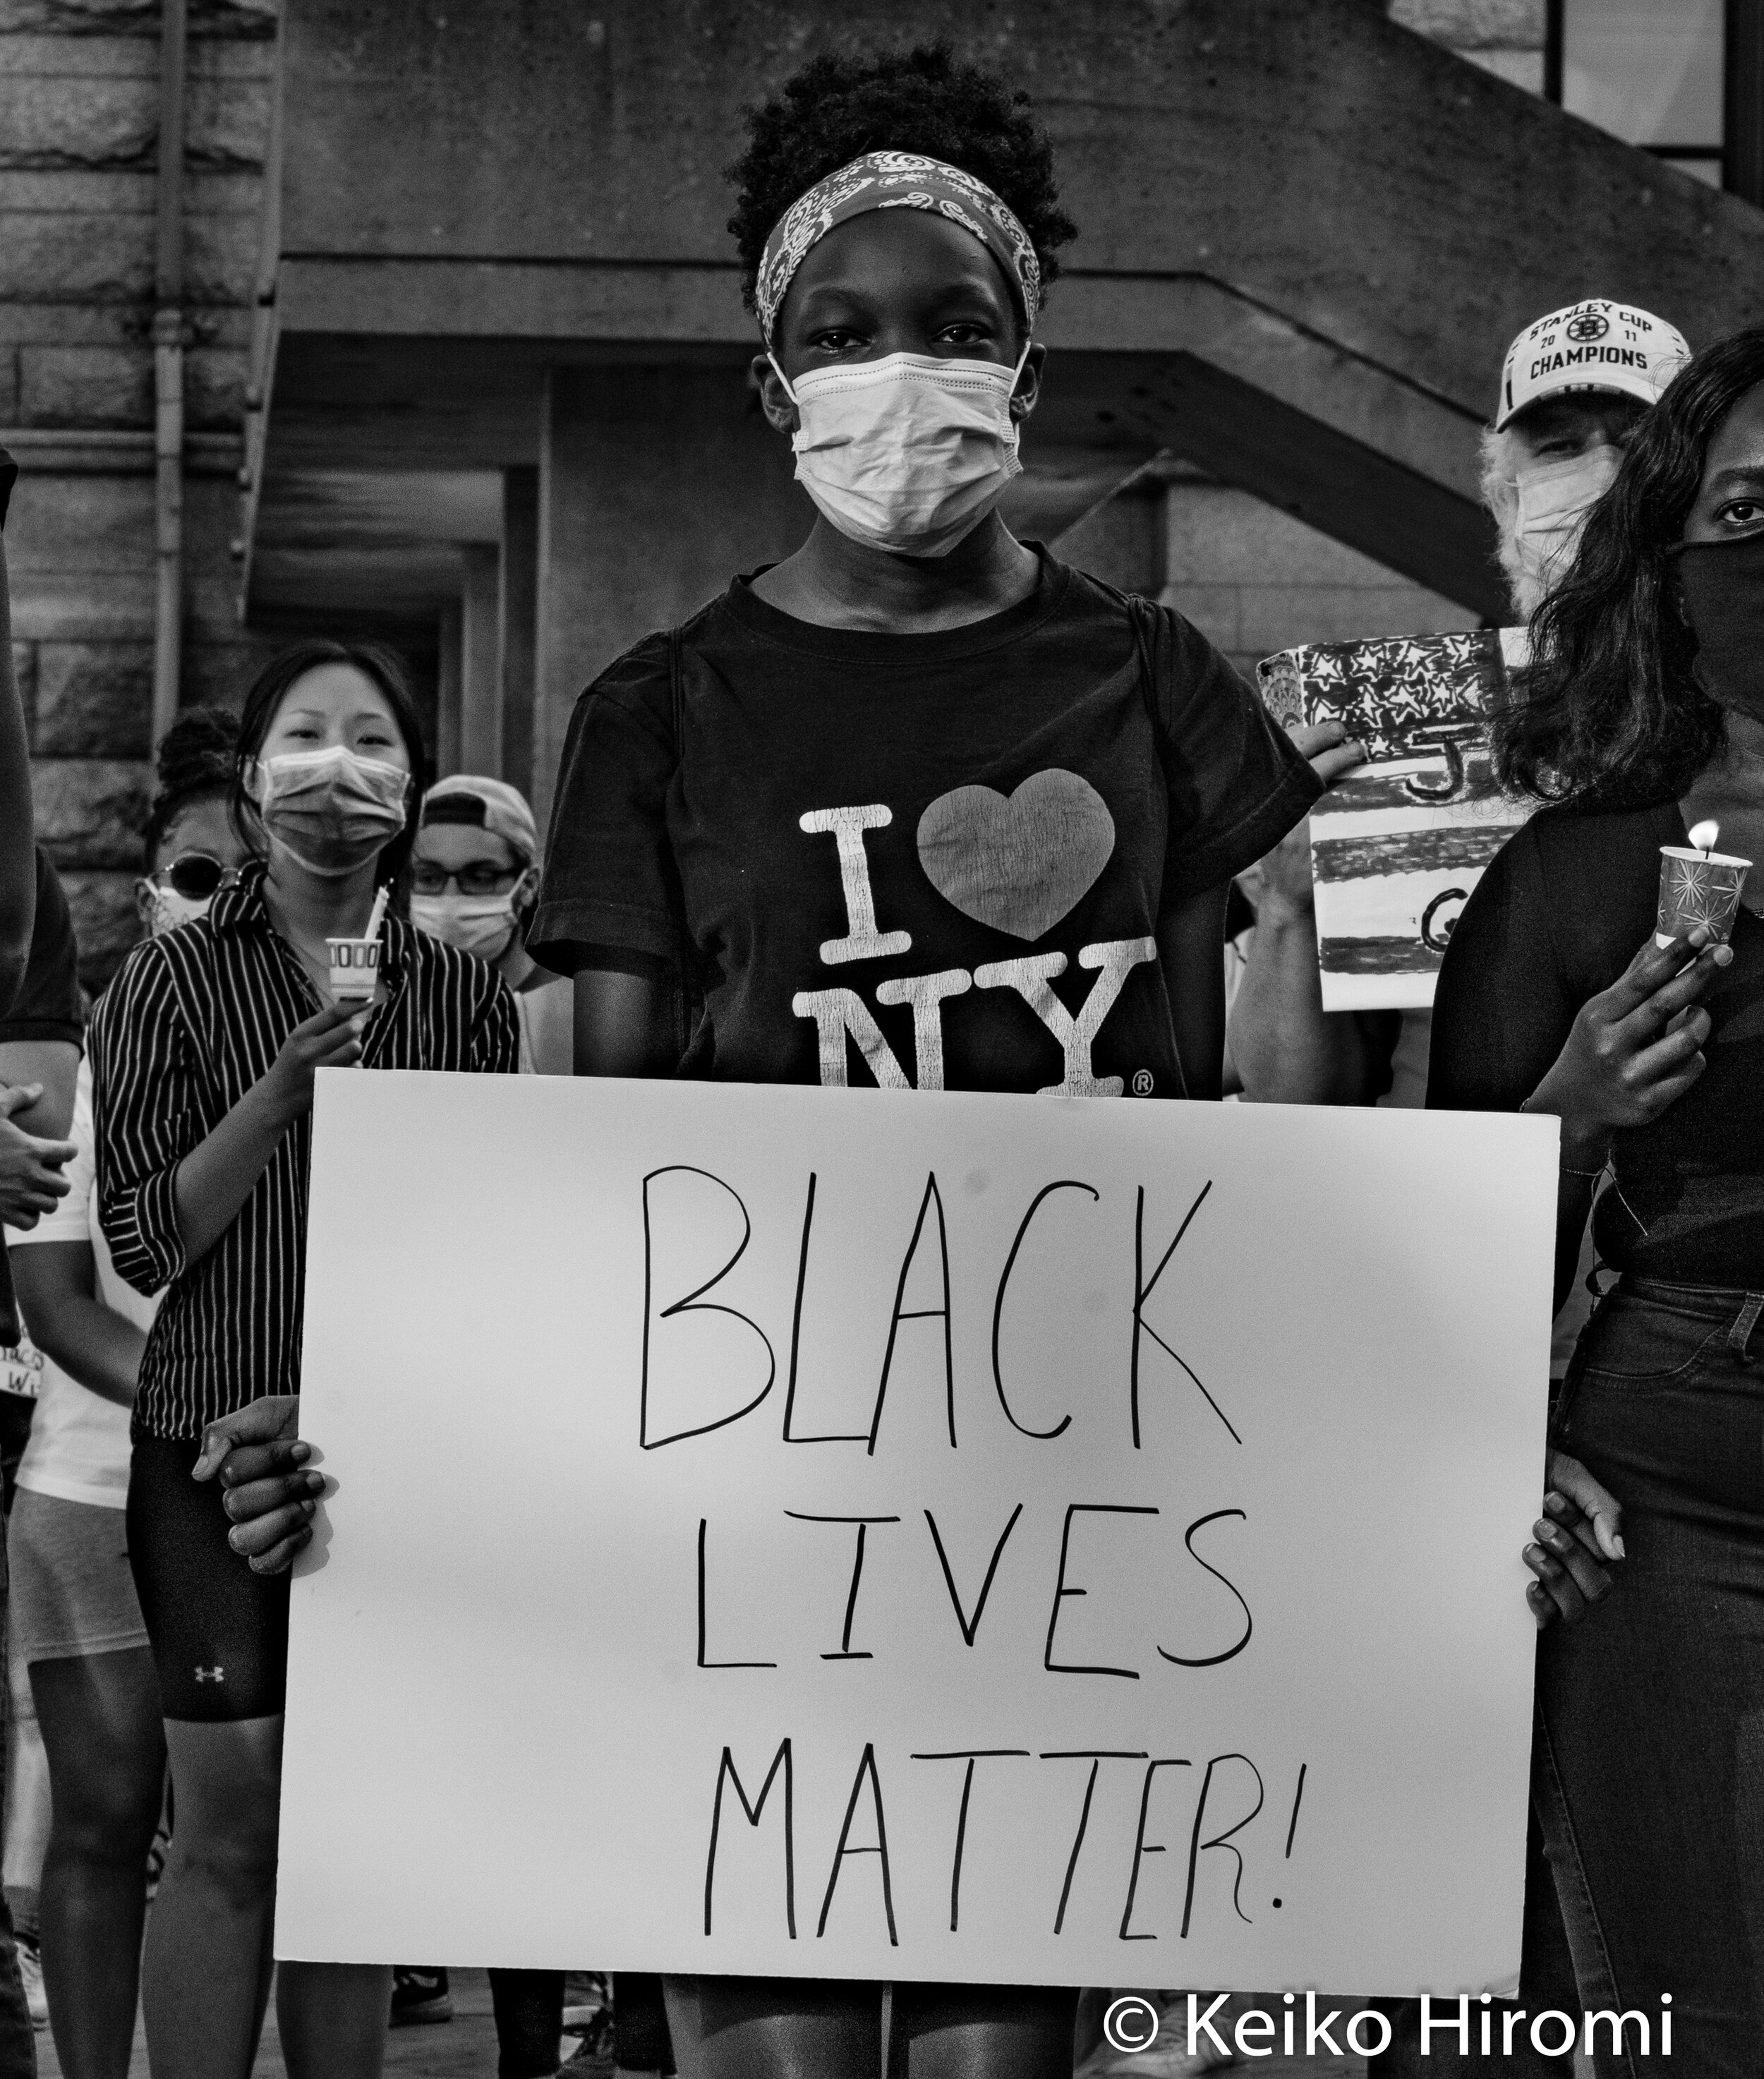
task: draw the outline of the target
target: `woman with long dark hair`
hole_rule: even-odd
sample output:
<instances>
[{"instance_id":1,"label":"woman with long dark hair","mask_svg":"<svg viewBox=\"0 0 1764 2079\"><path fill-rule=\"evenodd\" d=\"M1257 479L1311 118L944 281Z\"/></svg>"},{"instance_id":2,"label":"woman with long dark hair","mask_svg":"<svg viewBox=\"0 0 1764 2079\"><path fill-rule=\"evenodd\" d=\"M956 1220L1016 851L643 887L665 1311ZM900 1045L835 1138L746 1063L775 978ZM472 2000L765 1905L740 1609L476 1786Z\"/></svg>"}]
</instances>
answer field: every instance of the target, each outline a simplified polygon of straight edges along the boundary
<instances>
[{"instance_id":1,"label":"woman with long dark hair","mask_svg":"<svg viewBox=\"0 0 1764 2079\"><path fill-rule=\"evenodd\" d=\"M1497 727L1497 766L1506 782L1549 803L1502 851L1466 907L1444 960L1435 1016L1430 1104L1552 1114L1561 1121L1557 1296L1570 1276L1590 1208L1600 1258L1617 1277L1582 1336L1553 1419L1548 1511L1528 1552L1534 1611L1550 1628L1540 1646L1536 1792L1586 2010L1630 2010L1675 2029L1672 2050L1706 2079L1752 2079L1764 2065L1764 329L1752 329L1695 355L1637 430L1612 487L1588 518L1574 567L1533 624L1537 663ZM1690 826L1715 821L1722 851L1753 860L1728 944L1705 922L1656 943L1662 847L1687 848ZM1597 2036L1599 2073L1628 2073L1638 2038L1632 2019L1623 2056ZM1569 1493L1591 1525L1577 1540Z\"/></svg>"},{"instance_id":2,"label":"woman with long dark hair","mask_svg":"<svg viewBox=\"0 0 1764 2079\"><path fill-rule=\"evenodd\" d=\"M416 710L396 659L379 647L311 640L268 664L246 697L240 723L232 814L261 849L199 918L138 947L102 1000L91 1027L101 1221L119 1272L143 1293L167 1288L140 1362L127 1516L129 1554L157 1674L176 1803L172 1847L146 1939L144 2002L151 2060L158 2079L243 2079L251 2069L268 1991L289 1600L289 1580L247 1565L231 1544L230 1510L201 1440L215 1419L261 1402L291 1423L297 1403L314 1072L322 1066L514 1071L519 1039L512 1000L491 968L388 916L375 994L366 1005L332 1001L327 939L363 935L376 898L408 858L420 807L424 756ZM381 2068L391 1973L375 1967L282 1963L276 1977L282 2052L292 2079L370 2079Z\"/></svg>"}]
</instances>

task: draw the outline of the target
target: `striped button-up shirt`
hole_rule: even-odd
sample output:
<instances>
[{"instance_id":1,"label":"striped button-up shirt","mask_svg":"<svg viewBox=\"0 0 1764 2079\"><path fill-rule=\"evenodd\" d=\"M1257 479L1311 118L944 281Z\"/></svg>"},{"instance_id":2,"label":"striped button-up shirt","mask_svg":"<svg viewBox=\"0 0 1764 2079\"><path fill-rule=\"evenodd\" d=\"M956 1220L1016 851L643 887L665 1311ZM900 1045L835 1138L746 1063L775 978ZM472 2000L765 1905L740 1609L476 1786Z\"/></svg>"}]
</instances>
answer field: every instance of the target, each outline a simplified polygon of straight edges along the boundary
<instances>
[{"instance_id":1,"label":"striped button-up shirt","mask_svg":"<svg viewBox=\"0 0 1764 2079\"><path fill-rule=\"evenodd\" d=\"M99 1002L90 1025L100 1219L119 1274L144 1294L169 1286L143 1357L135 1416L137 1431L161 1437L194 1438L207 1423L262 1395L299 1391L311 1116L290 1127L232 1222L209 1251L192 1261L179 1232L174 1180L180 1164L268 1071L291 1031L324 1007L296 956L274 928L262 896L263 865L256 862L215 898L206 918L139 945ZM492 967L389 918L384 925L382 999L372 1007L362 1036L365 1068L513 1073L518 1065L518 1024L512 998Z\"/></svg>"}]
</instances>

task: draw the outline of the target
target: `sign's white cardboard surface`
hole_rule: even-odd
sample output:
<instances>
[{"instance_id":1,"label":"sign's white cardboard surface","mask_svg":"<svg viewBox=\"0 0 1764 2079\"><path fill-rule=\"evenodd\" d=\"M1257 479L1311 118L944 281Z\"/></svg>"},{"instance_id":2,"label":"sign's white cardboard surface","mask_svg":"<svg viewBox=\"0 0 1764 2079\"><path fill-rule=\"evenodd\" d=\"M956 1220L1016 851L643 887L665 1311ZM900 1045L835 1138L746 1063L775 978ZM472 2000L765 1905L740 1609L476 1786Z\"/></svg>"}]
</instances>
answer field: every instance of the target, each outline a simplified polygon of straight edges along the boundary
<instances>
[{"instance_id":1,"label":"sign's white cardboard surface","mask_svg":"<svg viewBox=\"0 0 1764 2079\"><path fill-rule=\"evenodd\" d=\"M302 1418L336 1486L295 1585L276 1946L282 1957L979 1981L1453 1992L1511 1981L1518 1969L1533 1639L1518 1551L1538 1506L1547 1371L1556 1134L1538 1119L326 1071L318 1079Z\"/></svg>"}]
</instances>

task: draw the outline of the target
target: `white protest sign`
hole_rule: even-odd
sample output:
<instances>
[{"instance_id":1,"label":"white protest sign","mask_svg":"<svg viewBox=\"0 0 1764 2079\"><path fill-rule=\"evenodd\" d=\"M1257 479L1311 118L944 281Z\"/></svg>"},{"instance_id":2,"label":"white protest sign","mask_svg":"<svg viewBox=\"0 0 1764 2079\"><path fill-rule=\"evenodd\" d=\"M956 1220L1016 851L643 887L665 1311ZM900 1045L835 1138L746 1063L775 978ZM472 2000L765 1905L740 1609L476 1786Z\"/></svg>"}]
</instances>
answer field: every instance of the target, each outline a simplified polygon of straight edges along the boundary
<instances>
[{"instance_id":1,"label":"white protest sign","mask_svg":"<svg viewBox=\"0 0 1764 2079\"><path fill-rule=\"evenodd\" d=\"M1518 1965L1533 1639L1519 1551L1540 1500L1556 1160L1554 1125L1539 1119L697 1085L325 1072L316 1112L301 1424L337 1483L295 1585L276 1946L282 1957L940 1980L1453 1991L1511 1981Z\"/></svg>"}]
</instances>

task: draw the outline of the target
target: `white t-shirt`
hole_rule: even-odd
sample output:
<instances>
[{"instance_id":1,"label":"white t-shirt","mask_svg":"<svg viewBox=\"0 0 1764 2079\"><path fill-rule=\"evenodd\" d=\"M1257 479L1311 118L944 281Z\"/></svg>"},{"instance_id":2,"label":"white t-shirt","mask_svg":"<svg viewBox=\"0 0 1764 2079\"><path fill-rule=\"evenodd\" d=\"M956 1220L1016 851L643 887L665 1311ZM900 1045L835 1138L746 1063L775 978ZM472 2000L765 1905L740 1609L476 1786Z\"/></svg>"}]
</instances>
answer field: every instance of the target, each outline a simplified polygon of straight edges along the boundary
<instances>
[{"instance_id":1,"label":"white t-shirt","mask_svg":"<svg viewBox=\"0 0 1764 2079\"><path fill-rule=\"evenodd\" d=\"M573 1070L574 987L569 977L560 977L531 989L513 993L520 1026L519 1071L522 1073L570 1075Z\"/></svg>"},{"instance_id":2,"label":"white t-shirt","mask_svg":"<svg viewBox=\"0 0 1764 2079\"><path fill-rule=\"evenodd\" d=\"M45 1354L31 1432L16 1478L20 1487L57 1499L119 1509L126 1505L130 1462L130 1411L82 1386ZM14 1252L37 1243L88 1241L95 1258L97 1295L105 1305L146 1332L159 1302L142 1297L116 1274L99 1224L94 1180L94 1130L89 1057L82 1057L70 1138L77 1151L63 1173L71 1188L56 1208L30 1231L6 1230L6 1246Z\"/></svg>"}]
</instances>

